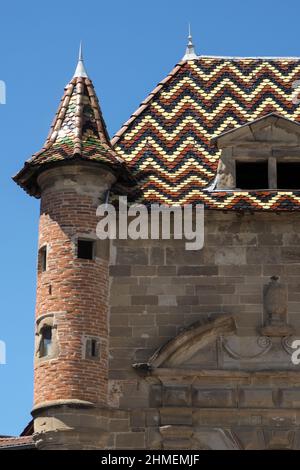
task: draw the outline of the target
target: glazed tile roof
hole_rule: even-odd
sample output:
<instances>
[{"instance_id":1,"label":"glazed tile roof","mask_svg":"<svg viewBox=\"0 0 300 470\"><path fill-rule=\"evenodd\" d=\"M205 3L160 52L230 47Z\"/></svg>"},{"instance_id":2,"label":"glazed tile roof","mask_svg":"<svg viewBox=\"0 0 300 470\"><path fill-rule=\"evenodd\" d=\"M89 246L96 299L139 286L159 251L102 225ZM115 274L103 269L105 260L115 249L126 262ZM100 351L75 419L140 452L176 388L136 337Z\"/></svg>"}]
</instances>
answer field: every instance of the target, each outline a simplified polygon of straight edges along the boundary
<instances>
[{"instance_id":1,"label":"glazed tile roof","mask_svg":"<svg viewBox=\"0 0 300 470\"><path fill-rule=\"evenodd\" d=\"M66 87L48 136L42 150L33 155L25 164L23 168L13 179L31 195L39 196L39 190L36 180L39 171L54 164L62 164L72 160L94 161L112 167L116 173L128 173L127 169L122 160L112 148L95 91L91 81L86 75L73 78Z\"/></svg>"},{"instance_id":2,"label":"glazed tile roof","mask_svg":"<svg viewBox=\"0 0 300 470\"><path fill-rule=\"evenodd\" d=\"M204 203L206 207L214 209L257 210L300 210L300 190L284 191L218 191L212 190L220 155L220 150L212 139L231 129L236 128L268 114L274 113L300 123L300 106L293 103L294 90L293 83L300 78L300 58L233 58L199 57L198 59L179 63L165 79L157 86L115 136L112 142L117 153L127 164L138 178L140 191L135 194L136 199L150 203L155 202L170 204Z\"/></svg>"}]
</instances>

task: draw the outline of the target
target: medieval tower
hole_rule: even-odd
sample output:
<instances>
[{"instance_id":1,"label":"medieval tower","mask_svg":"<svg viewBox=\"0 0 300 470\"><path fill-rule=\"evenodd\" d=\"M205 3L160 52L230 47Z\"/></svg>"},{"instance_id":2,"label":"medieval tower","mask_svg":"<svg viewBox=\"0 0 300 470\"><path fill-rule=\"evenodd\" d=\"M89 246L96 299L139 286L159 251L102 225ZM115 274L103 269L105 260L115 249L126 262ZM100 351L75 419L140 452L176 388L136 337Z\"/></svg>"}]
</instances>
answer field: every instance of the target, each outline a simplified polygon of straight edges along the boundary
<instances>
[{"instance_id":1,"label":"medieval tower","mask_svg":"<svg viewBox=\"0 0 300 470\"><path fill-rule=\"evenodd\" d=\"M70 420L75 424L79 410L87 410L95 405L104 406L107 402L108 370L108 256L105 247L101 247L96 238L96 210L117 178L121 164L111 146L93 85L86 73L80 51L79 61L73 78L66 88L44 148L33 158L16 177L16 181L31 194L41 199L39 234L38 276L37 281L34 405L33 414L42 437L44 429L58 431L53 423L66 405L70 411ZM68 448L79 446L76 436L68 436ZM58 437L58 447L63 440L56 431L50 439L51 446ZM87 427L82 421L79 426L84 435L85 427L91 433L91 419ZM94 448L93 439L87 434L86 446Z\"/></svg>"},{"instance_id":2,"label":"medieval tower","mask_svg":"<svg viewBox=\"0 0 300 470\"><path fill-rule=\"evenodd\" d=\"M165 79L160 82L110 142L93 85L85 70L81 53L74 76L67 86L44 147L29 160L14 179L28 194L41 199L40 211L35 336L34 429L30 438L33 446L42 449L300 449L300 367L292 361L293 341L300 338L299 296L300 254L300 108L293 83L300 78L300 58L234 58L197 56L190 36L186 54ZM119 195L127 195L129 203L163 204L167 207L203 204L205 209L203 249L191 251L185 250L185 239L169 238L98 240L96 229L99 218L96 213L98 204L116 201Z\"/></svg>"}]
</instances>

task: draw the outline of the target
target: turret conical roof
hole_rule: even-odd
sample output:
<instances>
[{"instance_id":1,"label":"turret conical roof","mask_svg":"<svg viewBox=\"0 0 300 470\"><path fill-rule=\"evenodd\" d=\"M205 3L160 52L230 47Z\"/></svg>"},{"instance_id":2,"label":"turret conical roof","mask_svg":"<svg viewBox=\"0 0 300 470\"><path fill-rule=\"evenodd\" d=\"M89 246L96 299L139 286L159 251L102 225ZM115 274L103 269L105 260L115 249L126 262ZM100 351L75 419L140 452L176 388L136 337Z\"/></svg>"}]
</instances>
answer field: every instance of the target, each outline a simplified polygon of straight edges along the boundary
<instances>
[{"instance_id":1,"label":"turret conical roof","mask_svg":"<svg viewBox=\"0 0 300 470\"><path fill-rule=\"evenodd\" d=\"M23 168L13 179L30 194L39 197L39 189L37 183L37 176L44 169L55 164L63 164L75 160L95 161L110 167L115 172L126 171L125 165L112 148L97 96L92 82L89 78L84 67L81 48L79 58L74 76L66 87L58 109L43 148L29 159L25 164Z\"/></svg>"}]
</instances>

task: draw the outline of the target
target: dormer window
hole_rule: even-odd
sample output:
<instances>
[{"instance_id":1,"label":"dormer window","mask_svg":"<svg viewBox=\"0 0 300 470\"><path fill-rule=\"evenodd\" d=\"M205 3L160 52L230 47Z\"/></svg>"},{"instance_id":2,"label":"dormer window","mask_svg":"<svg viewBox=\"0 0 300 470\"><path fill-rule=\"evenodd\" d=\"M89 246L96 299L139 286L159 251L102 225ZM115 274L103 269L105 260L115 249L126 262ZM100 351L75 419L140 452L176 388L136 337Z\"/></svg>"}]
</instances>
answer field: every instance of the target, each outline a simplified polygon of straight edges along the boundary
<instances>
[{"instance_id":1,"label":"dormer window","mask_svg":"<svg viewBox=\"0 0 300 470\"><path fill-rule=\"evenodd\" d=\"M277 189L300 189L300 162L294 162L290 161L286 162L284 161L280 162L280 160L277 164Z\"/></svg>"},{"instance_id":2,"label":"dormer window","mask_svg":"<svg viewBox=\"0 0 300 470\"><path fill-rule=\"evenodd\" d=\"M268 166L268 160L251 162L236 160L236 188L241 189L255 190L256 189L265 189L269 187Z\"/></svg>"},{"instance_id":3,"label":"dormer window","mask_svg":"<svg viewBox=\"0 0 300 470\"><path fill-rule=\"evenodd\" d=\"M300 124L275 114L271 114L250 123L222 134L215 139L221 152L218 170L216 190L264 190L268 189L277 190L291 190L300 189Z\"/></svg>"}]
</instances>

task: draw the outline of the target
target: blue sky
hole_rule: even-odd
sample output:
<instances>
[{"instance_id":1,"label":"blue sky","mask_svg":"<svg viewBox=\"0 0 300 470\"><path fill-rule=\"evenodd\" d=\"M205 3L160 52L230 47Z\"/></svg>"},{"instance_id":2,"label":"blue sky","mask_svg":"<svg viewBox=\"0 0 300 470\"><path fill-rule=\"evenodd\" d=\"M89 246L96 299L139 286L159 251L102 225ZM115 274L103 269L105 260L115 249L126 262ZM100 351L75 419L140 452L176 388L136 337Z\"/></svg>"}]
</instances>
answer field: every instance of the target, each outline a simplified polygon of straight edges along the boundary
<instances>
[{"instance_id":1,"label":"blue sky","mask_svg":"<svg viewBox=\"0 0 300 470\"><path fill-rule=\"evenodd\" d=\"M238 0L147 0L73 1L54 0L50 2L11 0L0 5L0 80L5 80L7 87L7 105L0 105L0 156L1 160L0 183L1 236L0 251L0 339L7 343L7 365L0 365L0 434L19 434L30 419L32 403L35 284L37 234L39 202L28 196L13 183L10 177L20 169L24 161L41 148L65 86L74 73L79 41L83 39L86 68L95 85L110 134L114 133L136 108L143 99L182 57L186 46L187 25L190 20L198 54L248 56L300 56L299 20L300 16L300 0L253 0L249 3Z\"/></svg>"}]
</instances>

